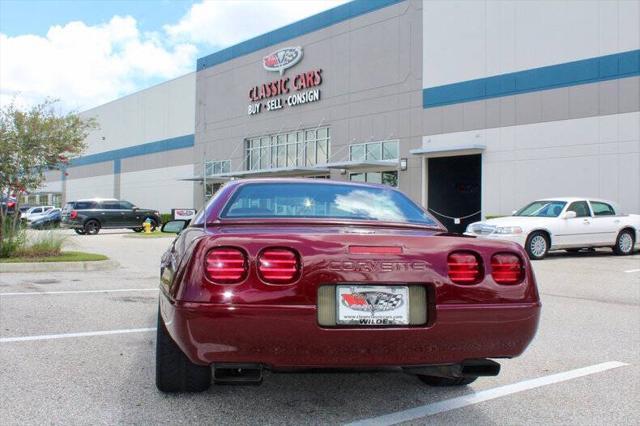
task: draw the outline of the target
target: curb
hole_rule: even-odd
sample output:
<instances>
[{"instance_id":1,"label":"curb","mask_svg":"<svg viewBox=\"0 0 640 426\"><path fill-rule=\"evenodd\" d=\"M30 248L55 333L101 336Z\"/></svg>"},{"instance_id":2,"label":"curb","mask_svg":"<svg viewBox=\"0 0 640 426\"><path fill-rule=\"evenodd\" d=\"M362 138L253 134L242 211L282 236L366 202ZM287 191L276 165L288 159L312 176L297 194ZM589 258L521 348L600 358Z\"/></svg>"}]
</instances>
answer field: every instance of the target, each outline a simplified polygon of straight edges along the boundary
<instances>
[{"instance_id":1,"label":"curb","mask_svg":"<svg viewBox=\"0 0 640 426\"><path fill-rule=\"evenodd\" d=\"M116 269L120 266L119 263L113 260L105 260L101 261L82 261L60 262L42 262L20 263L0 263L0 273L12 273L35 272L72 272L95 271L103 271Z\"/></svg>"}]
</instances>

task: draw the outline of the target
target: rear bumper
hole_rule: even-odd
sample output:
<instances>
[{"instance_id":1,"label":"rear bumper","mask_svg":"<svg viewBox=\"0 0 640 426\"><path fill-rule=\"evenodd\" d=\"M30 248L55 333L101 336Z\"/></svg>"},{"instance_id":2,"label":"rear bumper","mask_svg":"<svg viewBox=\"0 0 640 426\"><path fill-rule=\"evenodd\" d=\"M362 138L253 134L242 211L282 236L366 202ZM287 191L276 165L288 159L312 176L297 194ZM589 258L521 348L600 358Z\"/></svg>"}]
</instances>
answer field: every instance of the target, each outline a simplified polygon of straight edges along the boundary
<instances>
[{"instance_id":1,"label":"rear bumper","mask_svg":"<svg viewBox=\"0 0 640 426\"><path fill-rule=\"evenodd\" d=\"M82 228L83 226L82 222L80 221L73 221L66 219L67 220L62 220L60 223L60 227L65 229L69 229Z\"/></svg>"},{"instance_id":2,"label":"rear bumper","mask_svg":"<svg viewBox=\"0 0 640 426\"><path fill-rule=\"evenodd\" d=\"M540 312L540 304L460 305L438 306L431 326L423 327L375 329L351 328L322 328L317 323L315 306L218 305L214 304L171 302L161 294L161 312L168 330L173 338L192 362L202 365L217 363L253 363L276 369L299 368L343 368L424 365L455 363L477 358L509 358L521 355L536 334Z\"/></svg>"}]
</instances>

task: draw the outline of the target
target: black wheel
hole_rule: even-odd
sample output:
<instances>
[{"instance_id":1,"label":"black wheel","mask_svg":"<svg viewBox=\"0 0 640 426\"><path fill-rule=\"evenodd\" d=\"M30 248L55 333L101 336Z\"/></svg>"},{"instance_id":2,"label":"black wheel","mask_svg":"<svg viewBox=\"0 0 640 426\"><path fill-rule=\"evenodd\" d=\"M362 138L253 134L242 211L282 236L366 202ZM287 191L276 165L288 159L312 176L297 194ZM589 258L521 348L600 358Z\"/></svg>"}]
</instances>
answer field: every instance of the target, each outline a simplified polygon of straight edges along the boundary
<instances>
[{"instance_id":1,"label":"black wheel","mask_svg":"<svg viewBox=\"0 0 640 426\"><path fill-rule=\"evenodd\" d=\"M419 379L430 386L438 387L457 386L462 386L470 384L475 381L477 377L448 378L439 377L435 376L422 375L418 375Z\"/></svg>"},{"instance_id":2,"label":"black wheel","mask_svg":"<svg viewBox=\"0 0 640 426\"><path fill-rule=\"evenodd\" d=\"M100 223L96 220L90 220L86 222L84 226L84 230L87 235L93 235L97 234L100 230Z\"/></svg>"},{"instance_id":3,"label":"black wheel","mask_svg":"<svg viewBox=\"0 0 640 426\"><path fill-rule=\"evenodd\" d=\"M530 234L526 240L525 249L531 260L540 260L544 258L547 254L549 249L549 241L548 236L543 232L537 231Z\"/></svg>"},{"instance_id":4,"label":"black wheel","mask_svg":"<svg viewBox=\"0 0 640 426\"><path fill-rule=\"evenodd\" d=\"M181 350L169 335L159 311L158 316L156 350L156 385L159 390L163 392L199 392L207 390L210 386L211 382L211 368L208 366L201 366L192 363Z\"/></svg>"},{"instance_id":5,"label":"black wheel","mask_svg":"<svg viewBox=\"0 0 640 426\"><path fill-rule=\"evenodd\" d=\"M143 228L139 227L135 228L131 228L133 231L139 233L143 231Z\"/></svg>"},{"instance_id":6,"label":"black wheel","mask_svg":"<svg viewBox=\"0 0 640 426\"><path fill-rule=\"evenodd\" d=\"M74 228L74 231L79 235L85 235L85 230L80 228Z\"/></svg>"},{"instance_id":7,"label":"black wheel","mask_svg":"<svg viewBox=\"0 0 640 426\"><path fill-rule=\"evenodd\" d=\"M617 255L628 255L632 254L635 242L633 232L627 229L620 232L617 237L615 246L613 248L614 253Z\"/></svg>"}]
</instances>

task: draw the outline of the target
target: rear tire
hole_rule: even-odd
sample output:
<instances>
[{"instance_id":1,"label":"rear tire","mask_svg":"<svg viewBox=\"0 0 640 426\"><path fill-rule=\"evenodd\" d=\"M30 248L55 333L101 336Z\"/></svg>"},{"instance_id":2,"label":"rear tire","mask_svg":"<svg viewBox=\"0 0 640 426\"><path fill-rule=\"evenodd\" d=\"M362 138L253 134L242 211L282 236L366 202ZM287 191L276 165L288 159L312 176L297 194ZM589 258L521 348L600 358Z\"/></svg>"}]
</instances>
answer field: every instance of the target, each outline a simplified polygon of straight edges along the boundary
<instances>
[{"instance_id":1,"label":"rear tire","mask_svg":"<svg viewBox=\"0 0 640 426\"><path fill-rule=\"evenodd\" d=\"M525 249L530 259L535 260L539 260L544 259L548 252L550 243L549 244L549 239L545 233L540 231L535 231L529 235L526 241L525 245Z\"/></svg>"},{"instance_id":2,"label":"rear tire","mask_svg":"<svg viewBox=\"0 0 640 426\"><path fill-rule=\"evenodd\" d=\"M472 383L478 378L476 377L448 378L433 376L423 375L418 375L418 378L424 383L430 386L436 387L459 386L464 386Z\"/></svg>"},{"instance_id":3,"label":"rear tire","mask_svg":"<svg viewBox=\"0 0 640 426\"><path fill-rule=\"evenodd\" d=\"M614 253L617 255L629 255L633 253L634 246L635 244L633 232L627 229L620 232L617 237L615 246L613 248Z\"/></svg>"},{"instance_id":4,"label":"rear tire","mask_svg":"<svg viewBox=\"0 0 640 426\"><path fill-rule=\"evenodd\" d=\"M143 231L143 228L137 227L139 228L131 228L134 232L139 233Z\"/></svg>"},{"instance_id":5,"label":"rear tire","mask_svg":"<svg viewBox=\"0 0 640 426\"><path fill-rule=\"evenodd\" d=\"M76 234L81 235L85 235L86 233L84 229L78 228L74 228L74 232L75 230Z\"/></svg>"},{"instance_id":6,"label":"rear tire","mask_svg":"<svg viewBox=\"0 0 640 426\"><path fill-rule=\"evenodd\" d=\"M170 336L161 317L160 312L158 312L158 316L156 350L156 386L160 391L173 393L178 392L201 392L206 390L210 387L211 381L211 367L196 365L189 360Z\"/></svg>"},{"instance_id":7,"label":"rear tire","mask_svg":"<svg viewBox=\"0 0 640 426\"><path fill-rule=\"evenodd\" d=\"M90 220L85 223L84 228L84 232L88 235L95 235L99 233L101 227L99 222L96 220Z\"/></svg>"}]
</instances>

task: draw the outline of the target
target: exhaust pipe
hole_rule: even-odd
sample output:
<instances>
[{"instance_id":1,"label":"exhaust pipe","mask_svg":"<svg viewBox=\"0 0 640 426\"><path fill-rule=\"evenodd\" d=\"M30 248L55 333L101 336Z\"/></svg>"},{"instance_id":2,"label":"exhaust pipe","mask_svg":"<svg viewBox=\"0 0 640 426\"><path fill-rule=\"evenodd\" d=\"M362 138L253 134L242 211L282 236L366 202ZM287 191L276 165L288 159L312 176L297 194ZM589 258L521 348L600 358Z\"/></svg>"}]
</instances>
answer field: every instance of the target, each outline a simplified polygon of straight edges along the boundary
<instances>
[{"instance_id":1,"label":"exhaust pipe","mask_svg":"<svg viewBox=\"0 0 640 426\"><path fill-rule=\"evenodd\" d=\"M494 361L487 359L473 359L471 360L466 360L459 364L447 364L424 366L403 367L403 371L408 374L424 375L447 378L458 378L488 376L498 376L500 369L500 364Z\"/></svg>"},{"instance_id":2,"label":"exhaust pipe","mask_svg":"<svg viewBox=\"0 0 640 426\"><path fill-rule=\"evenodd\" d=\"M250 384L257 385L261 384L263 379L262 370L263 370L262 365L258 364L214 364L213 369L213 381L217 384Z\"/></svg>"},{"instance_id":3,"label":"exhaust pipe","mask_svg":"<svg viewBox=\"0 0 640 426\"><path fill-rule=\"evenodd\" d=\"M462 377L496 376L500 373L500 364L494 361L486 359L478 359L476 360L467 360L462 363Z\"/></svg>"}]
</instances>

